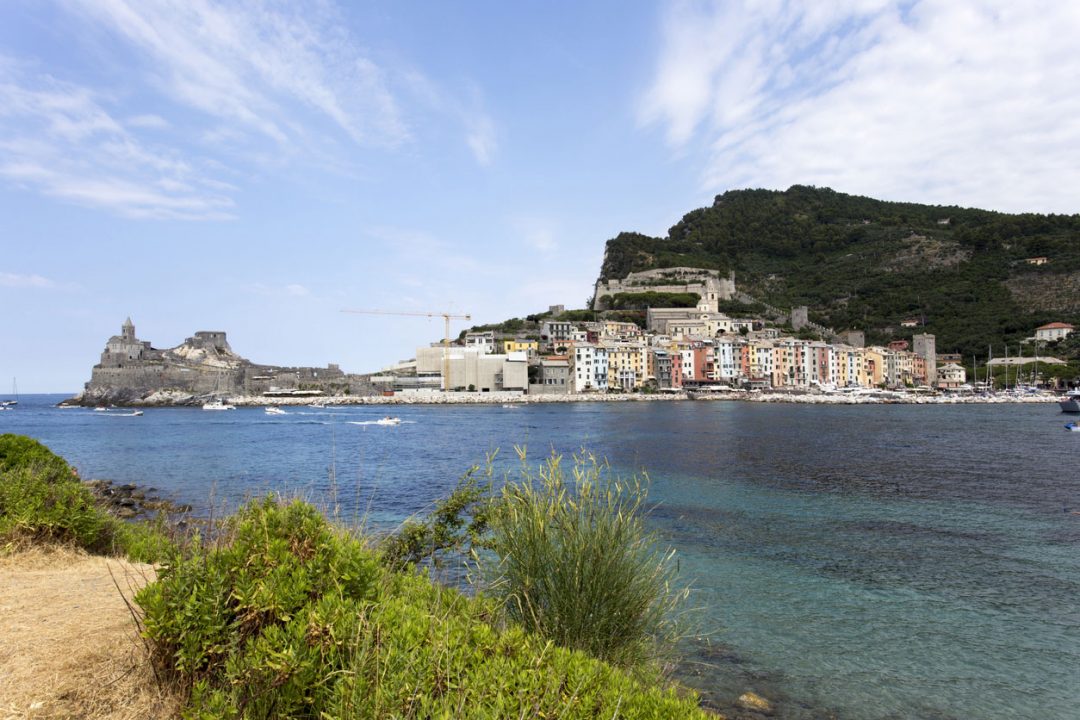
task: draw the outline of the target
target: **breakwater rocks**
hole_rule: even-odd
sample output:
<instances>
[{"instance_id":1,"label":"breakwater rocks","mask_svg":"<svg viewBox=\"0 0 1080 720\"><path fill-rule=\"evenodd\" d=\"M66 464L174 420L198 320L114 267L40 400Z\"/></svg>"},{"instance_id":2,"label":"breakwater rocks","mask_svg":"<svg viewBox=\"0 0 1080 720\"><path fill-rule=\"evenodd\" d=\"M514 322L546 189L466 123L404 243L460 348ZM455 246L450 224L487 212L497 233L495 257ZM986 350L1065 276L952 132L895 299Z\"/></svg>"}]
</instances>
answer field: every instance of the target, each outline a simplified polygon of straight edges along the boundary
<instances>
[{"instance_id":1,"label":"breakwater rocks","mask_svg":"<svg viewBox=\"0 0 1080 720\"><path fill-rule=\"evenodd\" d=\"M84 482L103 505L118 517L126 519L164 514L169 516L189 513L192 509L190 505L178 504L156 495L153 488L145 488L132 484L116 484L109 480L93 479Z\"/></svg>"},{"instance_id":2,"label":"breakwater rocks","mask_svg":"<svg viewBox=\"0 0 1080 720\"><path fill-rule=\"evenodd\" d=\"M748 390L725 388L721 390L705 390L649 393L606 393L525 395L515 392L470 393L460 392L445 394L440 392L400 393L391 396L377 395L348 395L309 397L268 397L261 395L235 395L224 399L230 404L240 407L286 406L413 405L485 405L498 404L510 406L544 403L603 402L649 402L685 400L846 405L881 404L967 404L1040 403L1056 402L1059 398L1050 394L1025 394L999 393L978 394L940 393L917 393L883 390L860 390L852 392L817 392L801 390ZM113 406L144 407L198 407L212 399L212 395L198 395L172 390L162 390L143 396L120 391L114 394L82 393L59 404L89 407Z\"/></svg>"},{"instance_id":3,"label":"breakwater rocks","mask_svg":"<svg viewBox=\"0 0 1080 720\"><path fill-rule=\"evenodd\" d=\"M889 391L862 391L851 393L822 393L791 391L752 391L728 389L723 391L715 391L640 393L600 393L557 395L524 395L517 393L403 393L392 396L339 396L314 399L306 398L232 397L227 401L237 406L261 407L268 405L293 406L308 406L315 402L326 406L353 405L392 405L499 404L510 407L547 403L600 402L655 402L688 400L851 405L874 404L964 404L1041 403L1056 402L1058 398L1052 395L1013 395L1004 393L983 395L937 394L920 394Z\"/></svg>"}]
</instances>

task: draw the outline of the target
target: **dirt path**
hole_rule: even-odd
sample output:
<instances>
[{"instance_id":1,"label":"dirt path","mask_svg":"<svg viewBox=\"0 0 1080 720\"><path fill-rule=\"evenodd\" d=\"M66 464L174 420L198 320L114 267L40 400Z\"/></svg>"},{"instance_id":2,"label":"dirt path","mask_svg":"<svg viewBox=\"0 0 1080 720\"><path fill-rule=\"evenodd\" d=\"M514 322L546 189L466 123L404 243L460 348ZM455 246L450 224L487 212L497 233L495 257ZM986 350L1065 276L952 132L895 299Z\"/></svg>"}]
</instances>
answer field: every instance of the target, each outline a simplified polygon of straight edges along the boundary
<instances>
[{"instance_id":1,"label":"dirt path","mask_svg":"<svg viewBox=\"0 0 1080 720\"><path fill-rule=\"evenodd\" d=\"M52 718L118 719L169 718L177 716L176 700L158 687L129 611L113 580L113 576L127 598L153 577L153 567L63 550L44 551L35 549L0 558L0 720Z\"/></svg>"}]
</instances>

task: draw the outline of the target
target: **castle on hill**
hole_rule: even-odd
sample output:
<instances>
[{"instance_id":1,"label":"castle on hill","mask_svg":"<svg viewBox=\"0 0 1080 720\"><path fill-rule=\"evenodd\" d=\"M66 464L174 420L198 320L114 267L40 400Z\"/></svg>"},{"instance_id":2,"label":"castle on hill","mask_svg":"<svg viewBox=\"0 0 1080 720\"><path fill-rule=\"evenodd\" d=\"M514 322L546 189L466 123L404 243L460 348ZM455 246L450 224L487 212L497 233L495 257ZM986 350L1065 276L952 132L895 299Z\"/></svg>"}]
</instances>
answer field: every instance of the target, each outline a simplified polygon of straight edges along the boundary
<instances>
[{"instance_id":1,"label":"castle on hill","mask_svg":"<svg viewBox=\"0 0 1080 720\"><path fill-rule=\"evenodd\" d=\"M196 397L250 395L286 395L290 393L367 395L375 392L367 376L344 373L337 364L329 364L326 368L277 366L253 363L232 351L224 331L199 331L179 345L168 349L158 349L137 337L134 324L129 316L122 325L120 334L110 337L78 401L89 405L138 403L157 393L166 392Z\"/></svg>"}]
</instances>

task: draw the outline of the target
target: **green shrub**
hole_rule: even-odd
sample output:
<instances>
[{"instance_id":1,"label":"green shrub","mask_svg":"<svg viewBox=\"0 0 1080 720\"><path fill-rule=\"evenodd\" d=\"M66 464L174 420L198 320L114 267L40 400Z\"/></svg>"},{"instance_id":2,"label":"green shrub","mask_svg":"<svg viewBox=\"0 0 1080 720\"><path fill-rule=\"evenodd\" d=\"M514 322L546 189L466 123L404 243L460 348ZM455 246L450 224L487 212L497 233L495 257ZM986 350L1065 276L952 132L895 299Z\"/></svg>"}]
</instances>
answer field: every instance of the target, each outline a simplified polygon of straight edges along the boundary
<instances>
[{"instance_id":1,"label":"green shrub","mask_svg":"<svg viewBox=\"0 0 1080 720\"><path fill-rule=\"evenodd\" d=\"M40 442L24 436L0 434L0 546L12 547L21 542L46 542L72 545L91 552L124 554L134 561L157 562L172 552L174 544L163 522L124 523L101 508L90 489L81 483L69 465Z\"/></svg>"},{"instance_id":2,"label":"green shrub","mask_svg":"<svg viewBox=\"0 0 1080 720\"><path fill-rule=\"evenodd\" d=\"M488 570L494 592L503 600L512 618L561 646L582 651L624 667L646 669L672 646L676 636L675 613L687 591L674 589L675 571L671 553L660 550L655 536L645 528L646 489L639 479L622 480L612 476L609 468L588 454L577 457L569 480L557 455L545 460L535 478L522 454L523 465L521 481L507 483L488 517L492 532L490 546L499 562Z\"/></svg>"},{"instance_id":3,"label":"green shrub","mask_svg":"<svg viewBox=\"0 0 1080 720\"><path fill-rule=\"evenodd\" d=\"M229 531L217 547L195 544L186 558L175 558L135 598L144 611L145 634L154 642L159 659L191 686L186 718L521 718L644 718L703 717L692 698L679 698L670 690L644 686L622 671L514 627L498 629L499 603L482 597L472 598L430 582L423 574L388 571L357 539L335 532L311 506L298 502L283 506L267 500L246 505L230 523Z\"/></svg>"},{"instance_id":4,"label":"green shrub","mask_svg":"<svg viewBox=\"0 0 1080 720\"><path fill-rule=\"evenodd\" d=\"M0 474L19 468L35 469L46 481L54 481L62 479L69 479L75 474L64 460L50 451L45 445L29 437L12 434L2 434L0 438Z\"/></svg>"},{"instance_id":5,"label":"green shrub","mask_svg":"<svg viewBox=\"0 0 1080 720\"><path fill-rule=\"evenodd\" d=\"M112 519L98 507L92 493L79 482L68 477L54 481L50 479L52 471L35 467L20 467L0 473L0 540L9 545L19 540L53 542L71 544L92 552L109 550L112 542Z\"/></svg>"}]
</instances>

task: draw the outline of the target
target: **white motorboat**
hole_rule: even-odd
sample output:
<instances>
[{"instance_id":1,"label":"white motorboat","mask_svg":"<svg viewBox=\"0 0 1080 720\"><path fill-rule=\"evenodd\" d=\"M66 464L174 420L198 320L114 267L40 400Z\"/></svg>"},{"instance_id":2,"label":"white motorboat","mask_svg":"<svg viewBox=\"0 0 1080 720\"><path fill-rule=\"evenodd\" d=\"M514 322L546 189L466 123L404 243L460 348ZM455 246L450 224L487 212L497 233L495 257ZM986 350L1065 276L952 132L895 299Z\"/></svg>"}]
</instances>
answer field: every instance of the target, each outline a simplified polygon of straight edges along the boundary
<instances>
[{"instance_id":1,"label":"white motorboat","mask_svg":"<svg viewBox=\"0 0 1080 720\"><path fill-rule=\"evenodd\" d=\"M390 426L395 425L399 425L401 422L400 418L387 416L376 421L375 420L375 424L379 425Z\"/></svg>"},{"instance_id":2,"label":"white motorboat","mask_svg":"<svg viewBox=\"0 0 1080 720\"><path fill-rule=\"evenodd\" d=\"M265 414L270 415L286 415L287 413L281 407L271 406L264 409Z\"/></svg>"},{"instance_id":3,"label":"white motorboat","mask_svg":"<svg viewBox=\"0 0 1080 720\"><path fill-rule=\"evenodd\" d=\"M1080 413L1080 389L1076 390L1072 390L1065 394L1059 401L1059 406L1062 412L1069 413Z\"/></svg>"},{"instance_id":4,"label":"white motorboat","mask_svg":"<svg viewBox=\"0 0 1080 720\"><path fill-rule=\"evenodd\" d=\"M107 412L108 408L103 406L99 406L94 408L95 413L96 412Z\"/></svg>"},{"instance_id":5,"label":"white motorboat","mask_svg":"<svg viewBox=\"0 0 1080 720\"><path fill-rule=\"evenodd\" d=\"M236 409L234 405L225 403L221 398L216 398L203 404L201 409L211 411L230 410L234 410Z\"/></svg>"}]
</instances>

